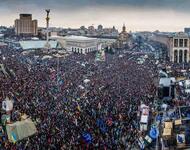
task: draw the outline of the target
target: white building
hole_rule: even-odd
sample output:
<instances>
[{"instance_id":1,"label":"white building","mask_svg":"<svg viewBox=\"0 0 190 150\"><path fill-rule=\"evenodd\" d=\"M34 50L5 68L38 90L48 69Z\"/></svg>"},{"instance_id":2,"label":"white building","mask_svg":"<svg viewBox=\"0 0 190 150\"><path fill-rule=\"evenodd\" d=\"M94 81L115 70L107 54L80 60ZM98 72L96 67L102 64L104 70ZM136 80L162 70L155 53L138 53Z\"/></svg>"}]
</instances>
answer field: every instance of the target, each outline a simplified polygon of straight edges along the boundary
<instances>
[{"instance_id":1,"label":"white building","mask_svg":"<svg viewBox=\"0 0 190 150\"><path fill-rule=\"evenodd\" d=\"M63 37L59 36L53 36L49 38L52 39L57 40L60 44L61 42L62 47L66 49L66 50L70 52L74 52L84 54L94 51L98 50L97 49L98 44L98 40L95 38L90 38L82 36L75 36L71 35L73 36L67 36Z\"/></svg>"},{"instance_id":2,"label":"white building","mask_svg":"<svg viewBox=\"0 0 190 150\"><path fill-rule=\"evenodd\" d=\"M158 33L154 34L151 38L151 40L157 41L166 45L168 49L168 55L171 62L178 63L188 63L190 60L190 38L188 34L183 32L178 32L180 33L170 34Z\"/></svg>"},{"instance_id":3,"label":"white building","mask_svg":"<svg viewBox=\"0 0 190 150\"><path fill-rule=\"evenodd\" d=\"M189 54L190 54L189 51L190 50L189 43L189 38L188 34L184 33L177 33L179 34L175 34L173 37L173 43L172 41L173 45L172 44L173 48L171 53L170 51L170 53L172 57L172 61L177 63L188 62L189 62L190 57Z\"/></svg>"}]
</instances>

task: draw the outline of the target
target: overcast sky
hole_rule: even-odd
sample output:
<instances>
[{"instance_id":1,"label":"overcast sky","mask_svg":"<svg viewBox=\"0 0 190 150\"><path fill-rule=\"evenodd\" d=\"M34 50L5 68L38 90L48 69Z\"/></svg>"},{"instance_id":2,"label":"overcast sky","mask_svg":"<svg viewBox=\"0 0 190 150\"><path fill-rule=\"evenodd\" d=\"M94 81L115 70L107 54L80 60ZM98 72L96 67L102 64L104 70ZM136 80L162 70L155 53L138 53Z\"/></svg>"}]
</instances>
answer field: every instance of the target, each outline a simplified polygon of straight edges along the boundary
<instances>
[{"instance_id":1,"label":"overcast sky","mask_svg":"<svg viewBox=\"0 0 190 150\"><path fill-rule=\"evenodd\" d=\"M20 13L33 13L33 19L37 19L39 23L39 26L45 26L45 16L46 14L44 10L46 8L51 8L50 19L50 26L62 27L66 27L77 28L83 25L87 27L90 25L98 26L97 25L101 24L106 27L116 26L119 30L125 22L128 31L143 31L147 30L152 31L158 30L163 31L182 31L184 27L190 27L190 0L0 0L0 25L12 26L14 24L14 20L19 17Z\"/></svg>"}]
</instances>

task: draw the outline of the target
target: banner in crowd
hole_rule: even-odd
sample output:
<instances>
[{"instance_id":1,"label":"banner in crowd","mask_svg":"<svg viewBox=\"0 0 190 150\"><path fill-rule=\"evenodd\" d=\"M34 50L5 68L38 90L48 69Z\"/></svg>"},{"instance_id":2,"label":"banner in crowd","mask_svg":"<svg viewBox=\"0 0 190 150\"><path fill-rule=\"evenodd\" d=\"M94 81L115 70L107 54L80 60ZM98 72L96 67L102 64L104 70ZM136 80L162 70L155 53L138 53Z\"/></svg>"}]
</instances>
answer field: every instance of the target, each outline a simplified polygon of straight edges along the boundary
<instances>
[{"instance_id":1,"label":"banner in crowd","mask_svg":"<svg viewBox=\"0 0 190 150\"><path fill-rule=\"evenodd\" d=\"M158 137L159 135L159 131L157 127L152 127L149 133L149 136L153 139L159 138Z\"/></svg>"},{"instance_id":2,"label":"banner in crowd","mask_svg":"<svg viewBox=\"0 0 190 150\"><path fill-rule=\"evenodd\" d=\"M2 109L8 112L8 111L12 111L13 107L13 102L11 100L7 99L6 100L2 102Z\"/></svg>"},{"instance_id":3,"label":"banner in crowd","mask_svg":"<svg viewBox=\"0 0 190 150\"><path fill-rule=\"evenodd\" d=\"M185 135L183 134L177 134L177 138L176 136L177 140L177 143L180 144L184 144L185 142Z\"/></svg>"},{"instance_id":4,"label":"banner in crowd","mask_svg":"<svg viewBox=\"0 0 190 150\"><path fill-rule=\"evenodd\" d=\"M90 133L86 132L82 134L82 136L85 142L89 144L92 143L92 135Z\"/></svg>"}]
</instances>

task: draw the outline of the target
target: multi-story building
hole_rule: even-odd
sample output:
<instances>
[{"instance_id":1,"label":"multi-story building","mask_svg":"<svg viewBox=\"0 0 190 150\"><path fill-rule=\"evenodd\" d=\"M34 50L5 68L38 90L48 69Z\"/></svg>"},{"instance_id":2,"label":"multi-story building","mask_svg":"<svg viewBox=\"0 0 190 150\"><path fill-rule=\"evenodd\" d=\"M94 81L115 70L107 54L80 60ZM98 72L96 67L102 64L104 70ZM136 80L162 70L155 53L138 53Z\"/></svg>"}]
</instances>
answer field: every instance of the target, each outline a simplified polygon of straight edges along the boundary
<instances>
[{"instance_id":1,"label":"multi-story building","mask_svg":"<svg viewBox=\"0 0 190 150\"><path fill-rule=\"evenodd\" d=\"M176 35L172 37L172 42L170 54L170 57L173 62L180 63L184 62L186 62L184 63L189 62L189 49L190 51L189 42L189 37L188 35L184 33L185 34L176 34Z\"/></svg>"},{"instance_id":2,"label":"multi-story building","mask_svg":"<svg viewBox=\"0 0 190 150\"><path fill-rule=\"evenodd\" d=\"M38 34L37 30L38 26L37 24L37 20L32 20L32 14L20 14L20 19L16 19L15 22L15 31L16 35L27 35L36 36Z\"/></svg>"},{"instance_id":3,"label":"multi-story building","mask_svg":"<svg viewBox=\"0 0 190 150\"><path fill-rule=\"evenodd\" d=\"M165 35L163 34L154 34L154 36L152 36L152 40L157 41L166 45L168 50L168 56L171 62L178 63L185 63L190 61L190 38L188 34L183 32L179 32L179 33Z\"/></svg>"}]
</instances>

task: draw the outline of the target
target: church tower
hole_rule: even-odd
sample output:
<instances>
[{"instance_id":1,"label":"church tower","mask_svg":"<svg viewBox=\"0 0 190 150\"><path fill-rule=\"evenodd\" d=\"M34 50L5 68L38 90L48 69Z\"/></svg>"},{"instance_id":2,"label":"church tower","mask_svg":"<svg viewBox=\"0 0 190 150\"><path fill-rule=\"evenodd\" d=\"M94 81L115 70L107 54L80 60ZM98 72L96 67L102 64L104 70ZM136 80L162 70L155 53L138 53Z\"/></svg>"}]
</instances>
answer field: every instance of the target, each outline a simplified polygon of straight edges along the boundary
<instances>
[{"instance_id":1,"label":"church tower","mask_svg":"<svg viewBox=\"0 0 190 150\"><path fill-rule=\"evenodd\" d=\"M124 23L123 25L122 32L126 32L126 27Z\"/></svg>"}]
</instances>

